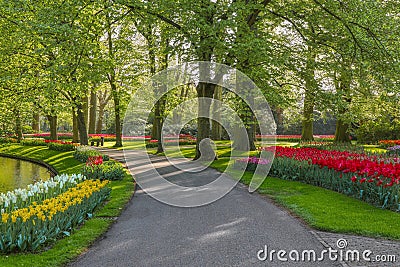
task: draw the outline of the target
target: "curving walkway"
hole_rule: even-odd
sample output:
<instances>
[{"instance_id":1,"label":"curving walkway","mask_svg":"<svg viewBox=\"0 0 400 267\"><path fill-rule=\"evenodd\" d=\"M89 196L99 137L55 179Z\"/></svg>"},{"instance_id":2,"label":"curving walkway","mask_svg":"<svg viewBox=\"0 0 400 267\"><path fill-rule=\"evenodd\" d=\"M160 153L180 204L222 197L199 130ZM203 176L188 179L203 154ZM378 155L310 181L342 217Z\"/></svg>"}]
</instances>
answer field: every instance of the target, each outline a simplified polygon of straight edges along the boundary
<instances>
[{"instance_id":1,"label":"curving walkway","mask_svg":"<svg viewBox=\"0 0 400 267\"><path fill-rule=\"evenodd\" d=\"M376 245L377 240L312 231L285 211L275 205L269 200L257 194L249 194L246 188L239 184L231 192L221 199L209 205L195 208L181 208L169 206L153 199L139 188L125 210L104 237L93 245L88 251L70 265L73 266L232 266L367 266L360 263L353 265L338 261L308 262L278 261L275 253L273 261L260 261L257 257L257 252L267 245L269 250L284 250L288 252L292 250L314 250L319 253L328 246L336 249L336 240L340 238L346 238L351 249L351 244L358 245L365 241ZM165 158L153 156L153 163L159 172L165 174L170 174L171 179L180 183L193 183L193 176L178 172L173 167L169 166ZM209 168L199 173L197 179L203 177L208 180L214 180L219 174L216 170ZM124 163L123 152L116 150L102 150L102 152ZM147 168L138 162L136 166L141 167L130 170L136 176L145 175ZM383 250L388 251L387 243L399 252L398 242L381 241ZM139 151L129 151L130 156L135 164L135 153L144 153ZM370 266L396 266L379 264Z\"/></svg>"}]
</instances>

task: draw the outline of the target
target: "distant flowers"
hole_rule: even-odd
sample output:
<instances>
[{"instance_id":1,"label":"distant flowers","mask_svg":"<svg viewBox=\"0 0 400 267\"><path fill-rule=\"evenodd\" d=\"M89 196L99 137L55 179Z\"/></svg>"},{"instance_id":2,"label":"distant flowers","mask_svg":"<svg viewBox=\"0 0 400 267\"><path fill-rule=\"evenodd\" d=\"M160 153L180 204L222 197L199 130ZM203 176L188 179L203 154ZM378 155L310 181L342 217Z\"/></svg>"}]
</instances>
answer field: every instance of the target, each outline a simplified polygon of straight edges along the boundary
<instances>
[{"instance_id":1,"label":"distant flowers","mask_svg":"<svg viewBox=\"0 0 400 267\"><path fill-rule=\"evenodd\" d=\"M386 147L395 146L399 146L400 144L400 140L380 140L379 143L381 146Z\"/></svg>"},{"instance_id":2,"label":"distant flowers","mask_svg":"<svg viewBox=\"0 0 400 267\"><path fill-rule=\"evenodd\" d=\"M270 163L271 161L267 159L263 158L258 158L260 157L252 156L254 157L250 157L236 160L239 162L245 162L253 164L264 165L266 165Z\"/></svg>"}]
</instances>

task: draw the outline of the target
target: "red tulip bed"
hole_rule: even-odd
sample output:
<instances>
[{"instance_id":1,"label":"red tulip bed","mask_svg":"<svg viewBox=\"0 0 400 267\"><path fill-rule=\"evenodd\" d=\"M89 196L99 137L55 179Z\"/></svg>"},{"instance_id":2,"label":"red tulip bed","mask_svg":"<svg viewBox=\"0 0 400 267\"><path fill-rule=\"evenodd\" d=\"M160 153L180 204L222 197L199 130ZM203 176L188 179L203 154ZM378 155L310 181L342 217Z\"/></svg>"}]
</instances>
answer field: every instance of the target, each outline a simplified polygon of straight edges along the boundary
<instances>
[{"instance_id":1,"label":"red tulip bed","mask_svg":"<svg viewBox=\"0 0 400 267\"><path fill-rule=\"evenodd\" d=\"M259 134L255 137L259 140L263 139L264 140L274 140L284 142L299 142L301 138L301 135L259 135ZM333 141L334 139L334 135L314 135L314 139L318 141Z\"/></svg>"},{"instance_id":2,"label":"red tulip bed","mask_svg":"<svg viewBox=\"0 0 400 267\"><path fill-rule=\"evenodd\" d=\"M309 147L294 148L290 147L276 147L275 158L271 168L270 174L283 179L300 181L340 192L363 200L371 204L385 208L400 211L399 193L400 185L400 158L390 156L383 154L374 154L358 153L346 151L326 150ZM260 150L270 151L274 148L268 147Z\"/></svg>"}]
</instances>

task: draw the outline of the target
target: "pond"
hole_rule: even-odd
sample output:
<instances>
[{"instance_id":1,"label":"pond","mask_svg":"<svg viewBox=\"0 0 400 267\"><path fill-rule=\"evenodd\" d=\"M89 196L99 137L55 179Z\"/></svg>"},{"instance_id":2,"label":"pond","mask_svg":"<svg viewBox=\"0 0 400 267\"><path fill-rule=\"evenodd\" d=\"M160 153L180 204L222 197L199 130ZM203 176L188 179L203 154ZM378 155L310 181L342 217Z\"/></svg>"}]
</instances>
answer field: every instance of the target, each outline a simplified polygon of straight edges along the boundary
<instances>
[{"instance_id":1,"label":"pond","mask_svg":"<svg viewBox=\"0 0 400 267\"><path fill-rule=\"evenodd\" d=\"M19 188L26 188L26 186L40 180L46 180L50 178L50 173L47 168L44 167L37 164L22 160L4 157L0 157L0 192L5 192Z\"/></svg>"}]
</instances>

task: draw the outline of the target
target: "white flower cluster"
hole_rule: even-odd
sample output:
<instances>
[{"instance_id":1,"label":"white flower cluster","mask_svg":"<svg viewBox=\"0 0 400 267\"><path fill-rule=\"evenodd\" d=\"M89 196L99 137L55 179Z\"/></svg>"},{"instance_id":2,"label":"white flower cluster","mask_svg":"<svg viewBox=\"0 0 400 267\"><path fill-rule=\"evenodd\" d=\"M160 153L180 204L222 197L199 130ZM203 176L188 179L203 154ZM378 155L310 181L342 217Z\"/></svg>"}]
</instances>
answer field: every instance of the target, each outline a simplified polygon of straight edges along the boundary
<instances>
[{"instance_id":1,"label":"white flower cluster","mask_svg":"<svg viewBox=\"0 0 400 267\"><path fill-rule=\"evenodd\" d=\"M57 176L53 177L46 181L40 181L33 184L28 185L26 189L19 188L5 193L0 193L0 205L1 213L5 213L5 209L16 208L21 208L24 206L30 205L31 202L35 201L39 201L49 197L52 197L61 193L85 179L85 177L80 174L74 174L70 175L62 174ZM28 203L24 203L29 199Z\"/></svg>"}]
</instances>

